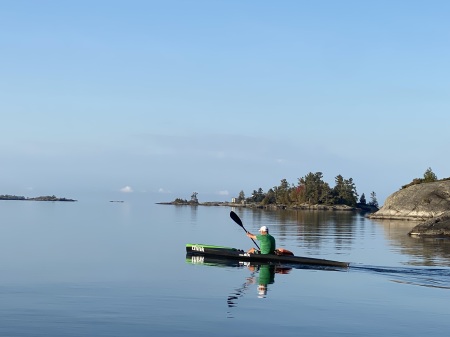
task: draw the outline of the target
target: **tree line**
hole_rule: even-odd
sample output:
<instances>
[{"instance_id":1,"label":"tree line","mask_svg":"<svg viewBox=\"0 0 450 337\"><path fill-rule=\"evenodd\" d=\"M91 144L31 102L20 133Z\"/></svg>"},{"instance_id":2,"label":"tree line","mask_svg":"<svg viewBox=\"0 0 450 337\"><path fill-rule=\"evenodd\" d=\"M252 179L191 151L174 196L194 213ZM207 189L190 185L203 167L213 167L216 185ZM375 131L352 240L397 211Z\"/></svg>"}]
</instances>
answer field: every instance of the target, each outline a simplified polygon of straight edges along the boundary
<instances>
[{"instance_id":1,"label":"tree line","mask_svg":"<svg viewBox=\"0 0 450 337\"><path fill-rule=\"evenodd\" d=\"M177 198L171 203L176 204L186 204L195 205L199 204L199 201L197 196L198 194L197 192L193 192L191 196L191 197L190 201L181 198Z\"/></svg>"},{"instance_id":2,"label":"tree line","mask_svg":"<svg viewBox=\"0 0 450 337\"><path fill-rule=\"evenodd\" d=\"M73 199L63 198L59 198L54 195L50 196L42 196L30 198L27 198L23 196L10 195L6 194L7 195L0 195L0 200L21 200L40 201L77 201Z\"/></svg>"},{"instance_id":3,"label":"tree line","mask_svg":"<svg viewBox=\"0 0 450 337\"><path fill-rule=\"evenodd\" d=\"M264 205L283 205L287 206L314 205L324 205L328 206L337 205L346 205L352 207L368 206L378 208L379 206L375 192L371 191L369 200L368 202L364 193L359 197L355 184L352 178L346 179L340 174L335 177L335 184L332 188L328 183L324 181L322 172L311 173L311 172L303 177L299 178L296 184L289 183L286 179L282 179L279 185L272 187L265 193L261 187L253 191L250 197L247 197L242 189L234 202L240 203L244 202ZM401 187L404 188L417 184L446 180L450 180L450 177L439 180L430 167L425 172L422 178L416 178L408 184ZM179 198L172 202L176 204L198 204L198 192L193 192L190 201Z\"/></svg>"},{"instance_id":4,"label":"tree line","mask_svg":"<svg viewBox=\"0 0 450 337\"><path fill-rule=\"evenodd\" d=\"M311 172L303 177L299 178L297 184L290 184L286 179L282 179L279 185L271 188L265 193L261 188L252 192L251 197L246 198L244 191L240 192L236 202L246 202L259 203L263 205L278 204L289 206L305 204L310 205L345 205L353 207L360 205L365 205L379 207L375 191L370 192L370 199L368 202L364 193L359 197L355 184L352 178L346 179L340 174L335 177L335 185L332 187L327 183L323 181L323 176L322 172L313 173ZM446 180L450 180L450 178L439 179L430 167L424 173L422 178L415 178L408 184L401 186L402 189L413 185Z\"/></svg>"},{"instance_id":5,"label":"tree line","mask_svg":"<svg viewBox=\"0 0 450 337\"><path fill-rule=\"evenodd\" d=\"M236 202L248 202L259 203L263 205L277 204L289 206L306 204L309 205L345 205L354 207L358 204L367 205L378 207L378 203L375 191L371 191L370 200L368 203L364 194L359 198L355 184L352 178L346 179L340 174L335 177L335 184L332 188L328 183L324 181L322 172L313 173L311 172L303 177L299 178L296 184L289 183L286 179L282 179L279 185L271 188L265 193L262 188L253 191L250 197L246 198L244 191L240 192Z\"/></svg>"}]
</instances>

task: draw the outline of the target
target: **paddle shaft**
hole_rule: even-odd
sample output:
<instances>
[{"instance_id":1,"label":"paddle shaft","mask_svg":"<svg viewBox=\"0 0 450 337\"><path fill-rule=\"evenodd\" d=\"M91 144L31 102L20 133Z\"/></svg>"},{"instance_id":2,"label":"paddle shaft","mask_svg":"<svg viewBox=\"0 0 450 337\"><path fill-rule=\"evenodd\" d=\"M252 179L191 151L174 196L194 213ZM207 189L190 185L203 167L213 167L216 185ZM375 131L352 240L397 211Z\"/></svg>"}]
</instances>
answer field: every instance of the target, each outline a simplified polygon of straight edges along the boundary
<instances>
[{"instance_id":1,"label":"paddle shaft","mask_svg":"<svg viewBox=\"0 0 450 337\"><path fill-rule=\"evenodd\" d=\"M237 214L235 212L231 211L230 213L230 217L241 227L243 228L246 233L249 233L245 228L241 220ZM256 242L255 242L253 238L251 238L251 239L258 249L259 251L260 249L260 248Z\"/></svg>"}]
</instances>

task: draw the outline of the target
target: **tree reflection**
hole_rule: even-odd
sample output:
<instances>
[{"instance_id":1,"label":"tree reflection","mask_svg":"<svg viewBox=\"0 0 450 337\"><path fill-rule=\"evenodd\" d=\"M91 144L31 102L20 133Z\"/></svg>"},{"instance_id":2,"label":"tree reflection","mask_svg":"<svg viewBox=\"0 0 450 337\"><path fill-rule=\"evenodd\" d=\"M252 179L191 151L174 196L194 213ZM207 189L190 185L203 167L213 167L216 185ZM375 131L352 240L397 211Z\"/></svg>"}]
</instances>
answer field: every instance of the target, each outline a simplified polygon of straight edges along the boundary
<instances>
[{"instance_id":1,"label":"tree reflection","mask_svg":"<svg viewBox=\"0 0 450 337\"><path fill-rule=\"evenodd\" d=\"M279 210L275 211L254 209L249 209L245 212L253 219L248 221L257 224L266 224L271 226L272 232L276 237L278 246L288 243L291 247L293 242L304 249L304 254L320 255L331 247L337 251L344 253L350 252L360 237L373 236L377 226L382 226L387 242L400 253L412 257L406 264L418 266L450 266L450 240L435 238L412 238L407 234L418 222L411 221L368 219L361 213L353 211L309 210Z\"/></svg>"}]
</instances>

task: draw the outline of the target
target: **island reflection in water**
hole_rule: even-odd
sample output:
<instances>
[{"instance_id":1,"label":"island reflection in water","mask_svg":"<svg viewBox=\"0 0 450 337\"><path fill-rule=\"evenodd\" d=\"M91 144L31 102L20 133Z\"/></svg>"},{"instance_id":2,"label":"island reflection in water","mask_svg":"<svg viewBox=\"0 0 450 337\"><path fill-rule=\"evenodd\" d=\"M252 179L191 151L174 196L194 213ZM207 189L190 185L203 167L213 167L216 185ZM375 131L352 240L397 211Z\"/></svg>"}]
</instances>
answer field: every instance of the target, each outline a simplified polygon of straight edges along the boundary
<instances>
[{"instance_id":1,"label":"island reflection in water","mask_svg":"<svg viewBox=\"0 0 450 337\"><path fill-rule=\"evenodd\" d=\"M421 222L417 221L395 220L381 220L377 219L372 221L383 227L386 238L393 247L403 254L411 256L411 260L407 262L408 265L434 267L435 266L450 266L450 239L442 238L428 238L412 237L408 235L409 231L415 226Z\"/></svg>"},{"instance_id":2,"label":"island reflection in water","mask_svg":"<svg viewBox=\"0 0 450 337\"><path fill-rule=\"evenodd\" d=\"M418 238L409 236L408 232L420 222L416 221L368 219L364 213L352 211L287 210L277 211L248 210L254 223L263 223L277 228L277 244L283 245L295 238L299 247L308 249L303 253L314 255L321 254L332 240L335 250L342 253L349 252L353 249L352 245L360 238L372 236L375 229L381 227L390 246L400 253L409 256L410 260L404 263L408 265L432 267L439 266L450 266L450 239L434 238Z\"/></svg>"}]
</instances>

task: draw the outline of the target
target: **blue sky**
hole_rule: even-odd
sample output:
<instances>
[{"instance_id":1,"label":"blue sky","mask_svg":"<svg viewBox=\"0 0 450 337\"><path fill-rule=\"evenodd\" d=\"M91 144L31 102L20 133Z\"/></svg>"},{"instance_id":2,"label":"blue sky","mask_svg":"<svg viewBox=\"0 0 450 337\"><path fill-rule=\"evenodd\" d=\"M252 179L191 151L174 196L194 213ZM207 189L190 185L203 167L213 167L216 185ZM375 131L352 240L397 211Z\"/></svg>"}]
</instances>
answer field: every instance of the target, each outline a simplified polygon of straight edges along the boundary
<instances>
[{"instance_id":1,"label":"blue sky","mask_svg":"<svg viewBox=\"0 0 450 337\"><path fill-rule=\"evenodd\" d=\"M431 167L440 179L450 176L449 136L450 20L450 3L446 1L203 1L18 1L0 1L0 130L2 137L0 144L0 193L33 196L48 194L78 198L94 193L148 196L164 202L178 197L187 198L196 190L201 201L230 199L242 190L248 195L260 187L265 191L286 179L292 184L310 172L320 171L332 187L338 174L354 180L359 194L375 191L380 203L389 195Z\"/></svg>"}]
</instances>

